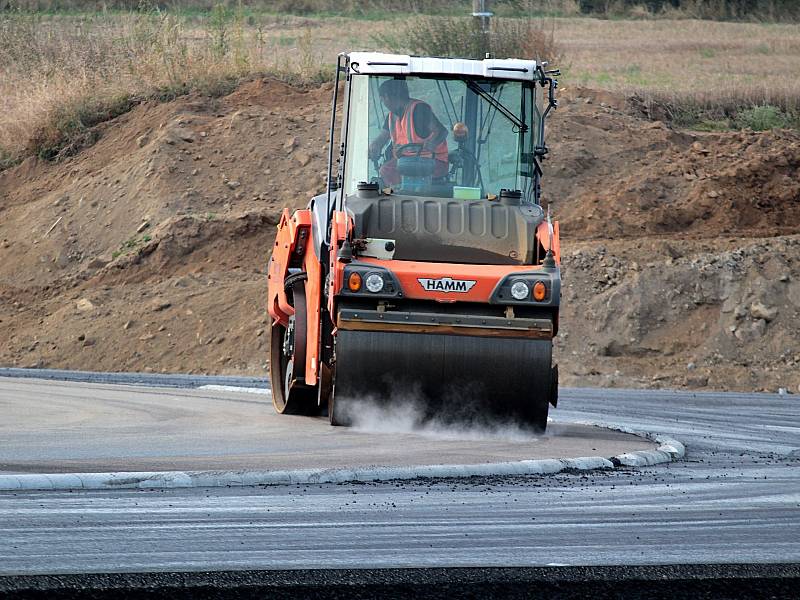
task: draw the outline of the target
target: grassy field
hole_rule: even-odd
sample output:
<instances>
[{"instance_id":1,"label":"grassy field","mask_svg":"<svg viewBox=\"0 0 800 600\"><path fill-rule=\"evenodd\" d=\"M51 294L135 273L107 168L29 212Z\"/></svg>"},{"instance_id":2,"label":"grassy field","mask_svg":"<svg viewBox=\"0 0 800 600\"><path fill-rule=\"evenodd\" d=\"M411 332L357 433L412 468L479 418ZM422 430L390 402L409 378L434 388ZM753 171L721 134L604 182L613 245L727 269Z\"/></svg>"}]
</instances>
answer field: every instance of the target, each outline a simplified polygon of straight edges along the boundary
<instances>
[{"instance_id":1,"label":"grassy field","mask_svg":"<svg viewBox=\"0 0 800 600\"><path fill-rule=\"evenodd\" d=\"M562 65L564 85L579 85L639 94L647 100L655 100L669 106L678 120L683 119L687 125L717 121L724 127L725 119L753 106L772 105L788 115L785 124L795 125L800 103L800 28L791 24L735 23L694 20L613 21L588 19L563 19L556 22L557 39L563 47L566 58Z\"/></svg>"},{"instance_id":2,"label":"grassy field","mask_svg":"<svg viewBox=\"0 0 800 600\"><path fill-rule=\"evenodd\" d=\"M398 43L418 22L395 18L368 20L326 16L300 17L248 12L221 7L211 12L173 14L166 12L47 15L0 12L0 164L10 164L32 153L51 159L91 142L91 125L128 109L143 98L168 99L195 89L214 96L231 89L239 79L266 72L285 79L314 83L330 77L336 53L345 49L383 49L376 40L391 37ZM535 25L554 39L561 61L563 87L583 86L638 94L646 101L664 105L678 124L716 129L749 124L738 117L753 107L770 105L765 126L795 126L800 108L800 29L796 25L768 23L734 23L684 19L612 20L575 17L538 19ZM425 26L437 23L426 17Z\"/></svg>"}]
</instances>

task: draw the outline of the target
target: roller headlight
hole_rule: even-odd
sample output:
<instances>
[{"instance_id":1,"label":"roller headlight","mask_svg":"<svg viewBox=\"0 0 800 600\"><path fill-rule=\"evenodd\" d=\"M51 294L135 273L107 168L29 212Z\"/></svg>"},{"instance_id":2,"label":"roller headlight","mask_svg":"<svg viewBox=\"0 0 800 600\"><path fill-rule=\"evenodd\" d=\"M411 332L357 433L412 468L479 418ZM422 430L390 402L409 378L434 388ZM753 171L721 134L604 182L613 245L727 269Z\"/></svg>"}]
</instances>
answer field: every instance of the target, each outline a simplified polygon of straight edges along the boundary
<instances>
[{"instance_id":1,"label":"roller headlight","mask_svg":"<svg viewBox=\"0 0 800 600\"><path fill-rule=\"evenodd\" d=\"M372 293L378 293L382 291L384 287L384 281L380 274L372 273L366 276L365 285L368 291Z\"/></svg>"},{"instance_id":2,"label":"roller headlight","mask_svg":"<svg viewBox=\"0 0 800 600\"><path fill-rule=\"evenodd\" d=\"M511 294L515 300L522 300L526 299L529 295L530 291L528 286L525 282L521 281L516 281L511 287Z\"/></svg>"}]
</instances>

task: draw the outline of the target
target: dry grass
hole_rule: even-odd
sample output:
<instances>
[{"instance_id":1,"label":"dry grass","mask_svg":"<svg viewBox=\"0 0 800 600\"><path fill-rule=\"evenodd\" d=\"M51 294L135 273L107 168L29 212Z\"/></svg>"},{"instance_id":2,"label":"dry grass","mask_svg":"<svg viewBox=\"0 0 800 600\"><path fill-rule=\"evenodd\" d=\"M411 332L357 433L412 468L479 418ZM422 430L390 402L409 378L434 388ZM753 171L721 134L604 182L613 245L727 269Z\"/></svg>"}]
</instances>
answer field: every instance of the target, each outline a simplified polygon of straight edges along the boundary
<instances>
[{"instance_id":1,"label":"dry grass","mask_svg":"<svg viewBox=\"0 0 800 600\"><path fill-rule=\"evenodd\" d=\"M568 58L566 66L570 78L576 83L623 90L645 88L663 91L669 89L683 93L719 92L732 94L736 90L751 90L757 87L768 90L783 89L797 82L800 69L800 29L793 25L718 22L694 20L617 21L588 19L556 19L556 35ZM800 88L792 87L794 93Z\"/></svg>"},{"instance_id":2,"label":"dry grass","mask_svg":"<svg viewBox=\"0 0 800 600\"><path fill-rule=\"evenodd\" d=\"M733 117L741 109L762 105L773 105L789 113L800 112L800 30L795 25L720 22L693 20L614 21L585 19L557 19L555 33L568 59L562 65L564 87L579 85L638 95L648 102L669 106L676 116L680 113L690 121L693 112L699 117Z\"/></svg>"},{"instance_id":3,"label":"dry grass","mask_svg":"<svg viewBox=\"0 0 800 600\"><path fill-rule=\"evenodd\" d=\"M318 57L314 30L320 25L303 20L266 17L252 23L228 9L219 9L200 22L158 12L72 17L48 17L0 12L0 166L34 153L49 159L78 149L82 145L92 142L90 128L98 122L113 117L144 98L169 99L193 90L217 96L232 90L236 82L255 73L268 73L280 78L314 83L330 77L331 69ZM343 33L335 26L326 34L332 37Z\"/></svg>"},{"instance_id":4,"label":"dry grass","mask_svg":"<svg viewBox=\"0 0 800 600\"><path fill-rule=\"evenodd\" d=\"M91 126L146 97L168 98L196 89L213 95L224 93L240 79L264 72L299 81L317 81L330 76L337 51L375 48L375 37L398 32L405 20L364 21L345 18L237 14L236 10L220 9L216 13L181 17L157 12L44 17L0 12L0 167L32 153L51 158L92 142ZM789 113L800 110L800 29L792 25L657 19L651 20L604 20L584 18L551 18L544 22L561 55L562 88L580 85L639 95L648 104L664 105L677 120L695 121L716 114L735 120L736 113L751 106L774 105ZM530 25L520 20L521 32Z\"/></svg>"}]
</instances>

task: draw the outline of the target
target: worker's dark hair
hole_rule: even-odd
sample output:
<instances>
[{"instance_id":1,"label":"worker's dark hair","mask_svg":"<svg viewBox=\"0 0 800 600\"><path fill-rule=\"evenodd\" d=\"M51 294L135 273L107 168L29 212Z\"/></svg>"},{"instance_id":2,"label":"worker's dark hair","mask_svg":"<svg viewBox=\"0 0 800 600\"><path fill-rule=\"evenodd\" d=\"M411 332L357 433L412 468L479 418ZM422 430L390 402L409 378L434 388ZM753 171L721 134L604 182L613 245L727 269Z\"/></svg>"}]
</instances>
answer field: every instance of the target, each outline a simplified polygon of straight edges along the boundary
<instances>
[{"instance_id":1,"label":"worker's dark hair","mask_svg":"<svg viewBox=\"0 0 800 600\"><path fill-rule=\"evenodd\" d=\"M402 79L390 79L380 84L379 91L380 96L385 97L397 98L398 99L405 100L409 99L409 93L406 80Z\"/></svg>"}]
</instances>

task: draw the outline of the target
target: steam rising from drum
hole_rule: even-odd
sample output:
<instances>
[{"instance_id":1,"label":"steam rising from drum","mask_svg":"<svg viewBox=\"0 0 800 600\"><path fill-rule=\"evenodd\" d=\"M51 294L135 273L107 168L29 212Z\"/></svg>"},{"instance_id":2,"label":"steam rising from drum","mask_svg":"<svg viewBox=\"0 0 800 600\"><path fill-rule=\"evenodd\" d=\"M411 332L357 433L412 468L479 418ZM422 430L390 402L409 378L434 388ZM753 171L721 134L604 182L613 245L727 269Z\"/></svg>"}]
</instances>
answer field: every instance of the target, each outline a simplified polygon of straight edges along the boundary
<instances>
[{"instance_id":1,"label":"steam rising from drum","mask_svg":"<svg viewBox=\"0 0 800 600\"><path fill-rule=\"evenodd\" d=\"M411 433L437 439L465 440L470 441L495 440L519 442L536 440L540 435L515 423L500 419L489 418L480 411L479 403L465 400L473 395L467 393L459 394L455 392L445 399L432 415L429 406L416 392L394 394L388 401L371 398L349 399L337 398L337 402L342 402L343 414L354 430L375 433Z\"/></svg>"}]
</instances>

